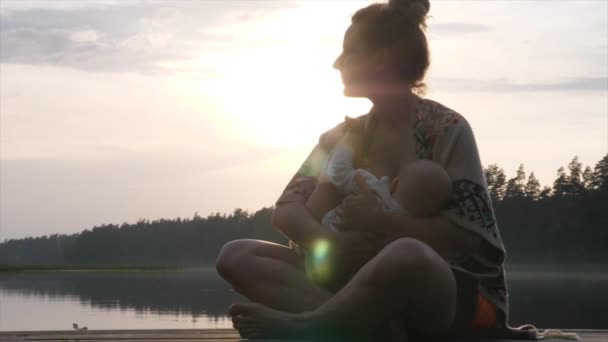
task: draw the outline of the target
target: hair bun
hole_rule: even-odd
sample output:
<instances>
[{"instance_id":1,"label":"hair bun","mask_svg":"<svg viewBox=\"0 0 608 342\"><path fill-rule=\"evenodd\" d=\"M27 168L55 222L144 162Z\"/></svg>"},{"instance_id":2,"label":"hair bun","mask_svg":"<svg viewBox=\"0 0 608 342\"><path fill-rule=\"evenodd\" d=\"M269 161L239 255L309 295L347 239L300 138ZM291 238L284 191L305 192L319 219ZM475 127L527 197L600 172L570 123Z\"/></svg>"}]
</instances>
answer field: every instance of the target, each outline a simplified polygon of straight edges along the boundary
<instances>
[{"instance_id":1,"label":"hair bun","mask_svg":"<svg viewBox=\"0 0 608 342\"><path fill-rule=\"evenodd\" d=\"M410 21L415 24L419 25L426 26L426 17L430 10L430 0L388 0L388 6L392 9L398 12Z\"/></svg>"}]
</instances>

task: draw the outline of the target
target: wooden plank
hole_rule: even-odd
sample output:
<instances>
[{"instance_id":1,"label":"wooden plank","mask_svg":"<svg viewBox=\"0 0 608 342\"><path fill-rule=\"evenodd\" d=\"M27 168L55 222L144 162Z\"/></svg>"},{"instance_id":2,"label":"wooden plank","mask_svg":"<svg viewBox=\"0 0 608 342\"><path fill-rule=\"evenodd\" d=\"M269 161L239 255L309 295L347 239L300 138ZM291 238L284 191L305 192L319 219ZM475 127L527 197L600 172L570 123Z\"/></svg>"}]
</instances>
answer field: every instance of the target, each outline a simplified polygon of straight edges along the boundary
<instances>
[{"instance_id":1,"label":"wooden plank","mask_svg":"<svg viewBox=\"0 0 608 342\"><path fill-rule=\"evenodd\" d=\"M590 332L583 332L568 330L568 332L576 332L580 339L577 341L582 342L608 342L608 332L599 332L594 331ZM443 342L453 341L458 342L525 342L522 340L498 339L484 338L479 339L449 339ZM576 341L571 339L548 338L540 340L542 342L561 342Z\"/></svg>"},{"instance_id":2,"label":"wooden plank","mask_svg":"<svg viewBox=\"0 0 608 342\"><path fill-rule=\"evenodd\" d=\"M239 340L239 334L234 330L137 330L93 330L89 331L31 331L9 332L0 332L0 341L23 341L62 340L126 340L131 339L146 340L159 340L163 339L182 340Z\"/></svg>"},{"instance_id":3,"label":"wooden plank","mask_svg":"<svg viewBox=\"0 0 608 342\"><path fill-rule=\"evenodd\" d=\"M55 339L33 340L5 340L10 341L18 342L25 341L48 342L178 342L182 341L191 342L197 341L198 342L238 342L245 341L247 340L235 339L206 339L208 338L200 339L189 339L187 340L170 338L166 339L146 339L148 338L140 339L141 338L133 339L118 339L114 338L104 339ZM275 340L272 342L281 342L276 340Z\"/></svg>"},{"instance_id":4,"label":"wooden plank","mask_svg":"<svg viewBox=\"0 0 608 342\"><path fill-rule=\"evenodd\" d=\"M151 341L164 340L183 341L220 340L225 342L228 341L236 341L240 340L240 336L224 336L202 335L194 336L169 335L155 335L151 334L147 335L128 334L122 335L100 335L92 334L87 336L83 335L59 335L51 336L47 335L18 337L5 339L0 339L0 341L44 341L48 340L57 341L76 340L80 341L85 340L90 340L105 341L109 340L116 341L130 340Z\"/></svg>"},{"instance_id":5,"label":"wooden plank","mask_svg":"<svg viewBox=\"0 0 608 342\"><path fill-rule=\"evenodd\" d=\"M232 329L123 329L119 330L53 330L31 331L28 330L24 331L0 331L0 336L5 335L21 335L44 334L89 334L94 333L113 334L136 333L142 334L153 333L163 333L186 334L195 333L232 334L237 334L236 330Z\"/></svg>"},{"instance_id":6,"label":"wooden plank","mask_svg":"<svg viewBox=\"0 0 608 342\"><path fill-rule=\"evenodd\" d=\"M118 341L123 342L167 342L171 341L232 342L243 341L235 330L227 329L211 329L207 330L102 330L80 331L28 331L0 332L0 341L36 341L40 342L44 341L53 342L61 341L98 342ZM567 330L579 334L580 341L585 342L608 342L608 330ZM446 342L450 341L467 342L515 342L514 340L494 339L483 339L447 339ZM545 341L563 342L568 340L558 339L546 339ZM288 340L291 342L300 341L304 342L306 340ZM280 342L280 340L269 340L267 341ZM260 342L265 340L255 340Z\"/></svg>"},{"instance_id":7,"label":"wooden plank","mask_svg":"<svg viewBox=\"0 0 608 342\"><path fill-rule=\"evenodd\" d=\"M58 339L26 340L12 340L14 339L0 340L1 341L5 341L18 342L25 341L48 342L117 342L115 341L124 342L176 342L185 341L190 342L194 341L207 342L235 342L246 341L237 338L229 339L189 339L187 340L171 338L165 339L146 339L148 338L140 339L142 338L132 339L113 338L105 339L75 339L71 338L69 339ZM276 339L272 342L278 342Z\"/></svg>"}]
</instances>

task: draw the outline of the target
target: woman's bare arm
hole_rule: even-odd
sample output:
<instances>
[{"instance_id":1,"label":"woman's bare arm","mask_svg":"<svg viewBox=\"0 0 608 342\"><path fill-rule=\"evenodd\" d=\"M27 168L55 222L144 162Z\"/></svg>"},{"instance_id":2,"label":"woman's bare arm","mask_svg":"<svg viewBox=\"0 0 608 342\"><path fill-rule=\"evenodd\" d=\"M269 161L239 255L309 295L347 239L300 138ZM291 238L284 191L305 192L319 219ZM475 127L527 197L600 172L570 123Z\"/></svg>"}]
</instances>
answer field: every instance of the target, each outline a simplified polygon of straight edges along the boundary
<instances>
[{"instance_id":1,"label":"woman's bare arm","mask_svg":"<svg viewBox=\"0 0 608 342\"><path fill-rule=\"evenodd\" d=\"M460 228L446 218L440 215L431 217L419 218L401 213L386 211L379 207L374 193L360 176L355 179L361 190L358 194L348 196L342 203L342 215L346 225L353 224L358 224L362 230L375 233L379 233L390 241L405 237L417 239L429 245L438 253L447 258L452 258L468 254L475 251L479 246L481 239L475 234Z\"/></svg>"},{"instance_id":2,"label":"woman's bare arm","mask_svg":"<svg viewBox=\"0 0 608 342\"><path fill-rule=\"evenodd\" d=\"M273 225L291 240L300 245L308 249L312 248L315 242L321 239L330 240L332 239L331 233L321 225L320 220L325 213L338 205L341 199L335 187L329 183L319 183L305 203L295 201L277 205L273 214Z\"/></svg>"},{"instance_id":3,"label":"woman's bare arm","mask_svg":"<svg viewBox=\"0 0 608 342\"><path fill-rule=\"evenodd\" d=\"M339 205L342 199L336 188L333 184L324 182L318 184L309 198L306 203L306 207L316 220L317 219L320 223L324 214Z\"/></svg>"},{"instance_id":4,"label":"woman's bare arm","mask_svg":"<svg viewBox=\"0 0 608 342\"><path fill-rule=\"evenodd\" d=\"M472 253L480 247L481 239L478 235L460 228L443 216L437 216L422 218L417 218L399 213L384 211L377 211L375 217L379 230L394 240L403 237L413 238L421 241L429 245L439 254L448 259L455 258Z\"/></svg>"}]
</instances>

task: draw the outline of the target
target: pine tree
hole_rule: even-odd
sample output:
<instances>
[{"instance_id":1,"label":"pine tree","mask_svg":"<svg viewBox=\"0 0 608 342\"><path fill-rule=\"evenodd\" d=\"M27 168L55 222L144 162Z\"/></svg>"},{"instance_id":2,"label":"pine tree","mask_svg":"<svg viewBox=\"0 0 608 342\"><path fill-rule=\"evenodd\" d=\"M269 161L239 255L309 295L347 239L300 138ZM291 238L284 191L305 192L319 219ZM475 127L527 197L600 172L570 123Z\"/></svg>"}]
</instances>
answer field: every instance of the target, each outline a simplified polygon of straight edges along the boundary
<instances>
[{"instance_id":1,"label":"pine tree","mask_svg":"<svg viewBox=\"0 0 608 342\"><path fill-rule=\"evenodd\" d=\"M602 158L595 166L593 173L592 182L592 187L595 189L604 191L608 190L608 154Z\"/></svg>"},{"instance_id":2,"label":"pine tree","mask_svg":"<svg viewBox=\"0 0 608 342\"><path fill-rule=\"evenodd\" d=\"M490 194L494 203L495 203L503 199L505 190L506 176L503 169L496 164L490 164L484 171Z\"/></svg>"},{"instance_id":3,"label":"pine tree","mask_svg":"<svg viewBox=\"0 0 608 342\"><path fill-rule=\"evenodd\" d=\"M571 196L580 196L584 191L584 187L582 177L582 165L579 161L576 155L568 165L569 174L567 177L567 182L568 184L566 193Z\"/></svg>"},{"instance_id":4,"label":"pine tree","mask_svg":"<svg viewBox=\"0 0 608 342\"><path fill-rule=\"evenodd\" d=\"M552 189L548 186L544 186L540 193L539 194L539 199L542 200L546 200L550 198L551 196Z\"/></svg>"},{"instance_id":5,"label":"pine tree","mask_svg":"<svg viewBox=\"0 0 608 342\"><path fill-rule=\"evenodd\" d=\"M526 177L523 164L520 164L515 177L508 180L506 186L504 198L507 199L520 199L525 197Z\"/></svg>"},{"instance_id":6,"label":"pine tree","mask_svg":"<svg viewBox=\"0 0 608 342\"><path fill-rule=\"evenodd\" d=\"M588 190L593 190L593 173L592 169L588 166L586 166L582 175L582 182L585 189L585 190L590 191Z\"/></svg>"},{"instance_id":7,"label":"pine tree","mask_svg":"<svg viewBox=\"0 0 608 342\"><path fill-rule=\"evenodd\" d=\"M531 172L528 178L528 180L525 187L525 197L528 199L536 201L540 198L540 183L536 177L535 178L534 172Z\"/></svg>"},{"instance_id":8,"label":"pine tree","mask_svg":"<svg viewBox=\"0 0 608 342\"><path fill-rule=\"evenodd\" d=\"M560 167L557 171L557 179L554 181L553 186L553 194L552 194L554 198L561 198L565 196L568 192L568 186L567 175L566 175L564 167Z\"/></svg>"}]
</instances>

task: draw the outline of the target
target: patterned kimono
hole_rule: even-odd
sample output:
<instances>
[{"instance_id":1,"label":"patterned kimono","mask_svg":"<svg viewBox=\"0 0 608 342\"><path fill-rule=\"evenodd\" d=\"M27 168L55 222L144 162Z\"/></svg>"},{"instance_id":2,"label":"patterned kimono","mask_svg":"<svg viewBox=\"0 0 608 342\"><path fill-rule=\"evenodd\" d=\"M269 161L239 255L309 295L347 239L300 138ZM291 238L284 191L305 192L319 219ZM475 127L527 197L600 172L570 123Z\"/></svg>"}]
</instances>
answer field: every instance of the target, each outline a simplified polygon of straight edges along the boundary
<instances>
[{"instance_id":1,"label":"patterned kimono","mask_svg":"<svg viewBox=\"0 0 608 342\"><path fill-rule=\"evenodd\" d=\"M449 203L441 210L440 214L461 228L476 234L483 240L478 250L455 260L446 260L452 269L465 273L477 280L478 288L477 316L472 324L472 328L507 330L508 301L504 270L505 249L497 226L486 182L472 129L464 117L452 110L436 102L426 99L419 99L416 108L416 119L413 123L414 127L417 159L427 159L438 163L446 170L453 182L453 191ZM318 182L318 178L334 145L344 132L344 123L320 136L319 141L290 182L278 200L277 205L294 201L305 203ZM358 117L369 125L371 113Z\"/></svg>"}]
</instances>

